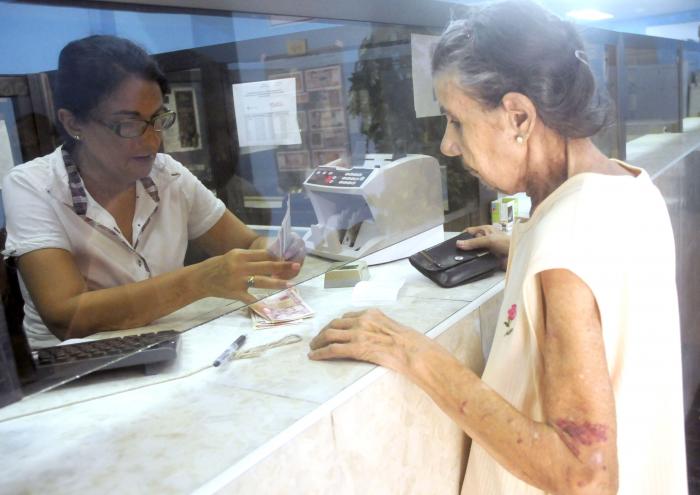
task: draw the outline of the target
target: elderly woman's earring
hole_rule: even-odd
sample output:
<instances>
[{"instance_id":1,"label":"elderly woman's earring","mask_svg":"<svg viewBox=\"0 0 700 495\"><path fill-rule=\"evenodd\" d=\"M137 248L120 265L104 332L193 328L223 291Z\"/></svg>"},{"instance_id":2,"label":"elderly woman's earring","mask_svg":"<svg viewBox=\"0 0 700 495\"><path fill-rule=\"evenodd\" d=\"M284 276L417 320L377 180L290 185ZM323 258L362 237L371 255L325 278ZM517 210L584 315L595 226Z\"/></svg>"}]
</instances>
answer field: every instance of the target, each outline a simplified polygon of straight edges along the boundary
<instances>
[{"instance_id":1,"label":"elderly woman's earring","mask_svg":"<svg viewBox=\"0 0 700 495\"><path fill-rule=\"evenodd\" d=\"M517 135L515 139L518 144L523 144L524 140L523 136L521 135Z\"/></svg>"},{"instance_id":2,"label":"elderly woman's earring","mask_svg":"<svg viewBox=\"0 0 700 495\"><path fill-rule=\"evenodd\" d=\"M75 139L73 140L80 141L81 137L80 139L80 135L76 135L72 137Z\"/></svg>"}]
</instances>

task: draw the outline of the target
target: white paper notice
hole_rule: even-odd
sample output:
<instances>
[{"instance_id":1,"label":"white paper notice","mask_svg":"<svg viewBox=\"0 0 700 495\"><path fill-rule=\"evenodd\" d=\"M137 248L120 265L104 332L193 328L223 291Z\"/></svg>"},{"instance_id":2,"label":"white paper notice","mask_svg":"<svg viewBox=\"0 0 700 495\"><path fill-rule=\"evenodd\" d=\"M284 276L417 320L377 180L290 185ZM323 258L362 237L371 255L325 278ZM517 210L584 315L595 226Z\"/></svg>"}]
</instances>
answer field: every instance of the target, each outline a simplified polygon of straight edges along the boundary
<instances>
[{"instance_id":1,"label":"white paper notice","mask_svg":"<svg viewBox=\"0 0 700 495\"><path fill-rule=\"evenodd\" d=\"M14 165L14 161L11 144L5 120L0 120L0 186L6 174L11 170Z\"/></svg>"},{"instance_id":2,"label":"white paper notice","mask_svg":"<svg viewBox=\"0 0 700 495\"><path fill-rule=\"evenodd\" d=\"M432 56L435 46L439 40L438 36L411 34L411 47L414 106L417 118L433 116L440 116L440 111L439 104L435 95L431 73L431 64Z\"/></svg>"},{"instance_id":3,"label":"white paper notice","mask_svg":"<svg viewBox=\"0 0 700 495\"><path fill-rule=\"evenodd\" d=\"M246 147L287 145L301 144L301 137L297 119L296 100L296 81L293 77L266 81L236 84L232 86L239 146Z\"/></svg>"}]
</instances>

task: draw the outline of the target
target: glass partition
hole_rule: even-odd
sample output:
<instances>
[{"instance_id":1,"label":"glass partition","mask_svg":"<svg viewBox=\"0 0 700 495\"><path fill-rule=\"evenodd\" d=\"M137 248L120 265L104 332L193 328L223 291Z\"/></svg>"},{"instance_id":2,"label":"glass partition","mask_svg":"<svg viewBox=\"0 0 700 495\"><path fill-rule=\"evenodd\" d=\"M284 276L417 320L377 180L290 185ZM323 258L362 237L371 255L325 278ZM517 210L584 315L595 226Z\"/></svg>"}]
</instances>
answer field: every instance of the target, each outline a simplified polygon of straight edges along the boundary
<instances>
[{"instance_id":1,"label":"glass partition","mask_svg":"<svg viewBox=\"0 0 700 495\"><path fill-rule=\"evenodd\" d=\"M580 30L580 34L583 39L588 61L598 86L609 100L611 107L612 118L611 125L601 130L593 139L596 145L608 156L621 159L625 159L625 142L622 112L623 107L621 104L623 92L620 83L621 76L620 71L622 56L620 48L620 34L612 32L583 26Z\"/></svg>"},{"instance_id":2,"label":"glass partition","mask_svg":"<svg viewBox=\"0 0 700 495\"><path fill-rule=\"evenodd\" d=\"M682 118L681 105L682 99L680 79L680 41L629 34L624 35L625 85L626 100L624 113L627 141L648 134L664 132L680 132L682 128Z\"/></svg>"},{"instance_id":3,"label":"glass partition","mask_svg":"<svg viewBox=\"0 0 700 495\"><path fill-rule=\"evenodd\" d=\"M689 117L693 118L700 117L700 43L694 42L685 42L683 46L682 61L682 77L681 81L682 91L682 101L684 105L684 117Z\"/></svg>"},{"instance_id":4,"label":"glass partition","mask_svg":"<svg viewBox=\"0 0 700 495\"><path fill-rule=\"evenodd\" d=\"M163 97L164 108L177 112L174 126L163 130L160 151L183 165L240 220L272 244L289 214L287 234L304 240L307 255L300 272L289 282L297 284L361 258L373 263L397 260L443 240L445 227L454 231L487 218L489 193L480 198L479 181L465 173L459 160L446 158L439 153L444 123L434 97L429 76L429 51L442 27L291 17L259 14L83 2L79 3L1 2L0 39L6 52L0 59L0 109L11 151L4 158L7 168L53 153L63 140L54 99L58 53L67 42L93 34L110 34L127 38L143 46L160 64L171 88ZM185 331L246 306L243 301L208 296L144 327L96 334L97 339L162 330ZM104 359L101 364L87 363L69 375L25 386L25 394L46 390L105 366ZM191 242L183 263L192 266L210 257L206 249ZM45 30L46 21L53 18L68 19L58 31ZM277 291L252 288L249 292L262 299ZM153 349L172 338L168 335L143 345ZM414 100L416 84L425 92Z\"/></svg>"},{"instance_id":5,"label":"glass partition","mask_svg":"<svg viewBox=\"0 0 700 495\"><path fill-rule=\"evenodd\" d=\"M177 112L173 126L162 131L160 150L183 166L239 219L272 244L283 235L303 240L307 255L300 272L289 281L298 285L360 258L371 264L404 258L443 239L446 232L458 232L466 226L490 222L490 201L497 196L464 171L459 159L444 157L439 150L445 123L437 105L430 80L430 51L450 15L448 6L440 2L442 17L400 23L369 21L367 11L351 20L166 7L108 2L0 2L0 154L3 175L14 166L54 152L62 143L54 99L58 53L67 42L94 34L109 34L131 39L159 61L171 88L163 97L164 108ZM678 44L635 36L624 42L618 33L582 28L589 63L599 84L608 90L618 115L617 122L594 138L608 156L625 158L625 139L654 129L679 130ZM205 297L149 324L115 332L99 332L98 338L171 329L183 332L245 307L244 301L219 297ZM190 267L211 257L206 248L190 242L182 264ZM45 382L26 391L44 390L90 372L98 366L90 364L67 378ZM692 82L697 72L697 51L685 54L685 69ZM250 292L262 300L277 291L252 288ZM172 338L168 335L143 345L153 348ZM6 318L17 326L22 316L12 313Z\"/></svg>"}]
</instances>

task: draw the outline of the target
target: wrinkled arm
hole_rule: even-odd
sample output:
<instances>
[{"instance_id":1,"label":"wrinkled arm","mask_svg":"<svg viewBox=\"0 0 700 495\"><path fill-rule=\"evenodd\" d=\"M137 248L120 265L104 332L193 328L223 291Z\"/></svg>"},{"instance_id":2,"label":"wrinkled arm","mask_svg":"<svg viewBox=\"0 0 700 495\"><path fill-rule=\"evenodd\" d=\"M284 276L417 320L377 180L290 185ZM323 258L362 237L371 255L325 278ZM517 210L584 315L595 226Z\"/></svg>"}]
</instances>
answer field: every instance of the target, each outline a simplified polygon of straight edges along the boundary
<instances>
[{"instance_id":1,"label":"wrinkled arm","mask_svg":"<svg viewBox=\"0 0 700 495\"><path fill-rule=\"evenodd\" d=\"M565 270L551 270L540 274L546 309L546 332L543 343L544 367L544 422L533 421L514 408L498 394L484 385L479 378L456 361L435 353L429 353L426 359L416 361L408 375L428 392L443 409L459 423L468 434L488 450L491 455L516 476L551 493L564 494L611 494L617 492L617 476L616 425L613 393L606 362L599 315L594 297L589 288L574 274Z\"/></svg>"},{"instance_id":2,"label":"wrinkled arm","mask_svg":"<svg viewBox=\"0 0 700 495\"><path fill-rule=\"evenodd\" d=\"M438 344L424 336L397 323L375 310L360 314L351 314L332 322L312 342L311 359L323 359L348 357L374 362L391 368L405 375L429 394L438 405L468 434L514 475L537 487L554 494L612 494L617 492L617 461L614 399L605 356L599 315L593 293L575 274L565 270L550 270L540 274L546 309L546 333L543 344L544 398L545 422L534 421L515 408Z\"/></svg>"}]
</instances>

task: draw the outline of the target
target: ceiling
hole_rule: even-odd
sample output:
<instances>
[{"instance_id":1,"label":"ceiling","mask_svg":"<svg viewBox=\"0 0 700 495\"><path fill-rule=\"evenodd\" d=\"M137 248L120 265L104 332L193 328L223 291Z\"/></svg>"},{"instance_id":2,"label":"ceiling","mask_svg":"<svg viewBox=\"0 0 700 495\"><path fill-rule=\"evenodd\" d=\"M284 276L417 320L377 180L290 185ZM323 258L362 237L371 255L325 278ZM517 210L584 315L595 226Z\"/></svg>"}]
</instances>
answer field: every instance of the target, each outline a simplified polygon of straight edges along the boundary
<instances>
[{"instance_id":1,"label":"ceiling","mask_svg":"<svg viewBox=\"0 0 700 495\"><path fill-rule=\"evenodd\" d=\"M616 20L663 15L692 11L700 11L700 0L541 0L542 4L554 12L563 16L569 11L577 9L595 9L612 14Z\"/></svg>"},{"instance_id":2,"label":"ceiling","mask_svg":"<svg viewBox=\"0 0 700 495\"><path fill-rule=\"evenodd\" d=\"M186 7L204 9L232 10L242 12L251 12L339 19L372 20L381 22L414 23L419 19L428 24L444 25L444 15L449 15L445 9L436 8L435 2L449 4L467 4L482 3L486 0L354 0L349 2L342 0L331 1L325 0L116 0L121 3L130 3L177 7ZM700 21L700 0L534 0L562 17L571 10L586 9L597 9L614 15L612 22L630 19L672 15L680 13L687 13L676 22ZM113 3L115 0L96 0Z\"/></svg>"}]
</instances>

